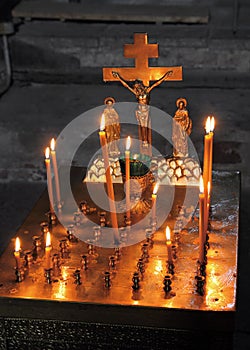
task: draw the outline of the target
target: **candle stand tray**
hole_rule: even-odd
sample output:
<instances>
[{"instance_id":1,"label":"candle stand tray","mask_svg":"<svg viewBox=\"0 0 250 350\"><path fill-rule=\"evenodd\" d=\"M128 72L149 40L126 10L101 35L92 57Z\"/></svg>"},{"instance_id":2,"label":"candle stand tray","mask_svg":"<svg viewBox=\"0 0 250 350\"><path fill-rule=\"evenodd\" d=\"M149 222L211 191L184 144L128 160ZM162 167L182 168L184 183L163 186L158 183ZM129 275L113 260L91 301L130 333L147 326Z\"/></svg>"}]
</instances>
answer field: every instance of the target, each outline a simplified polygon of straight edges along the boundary
<instances>
[{"instance_id":1,"label":"candle stand tray","mask_svg":"<svg viewBox=\"0 0 250 350\"><path fill-rule=\"evenodd\" d=\"M50 284L44 275L44 262L42 256L24 268L24 280L18 284L15 279L14 238L10 242L0 258L0 349L132 349L231 349L235 322L238 248L240 176L239 172L223 171L214 171L210 226L204 295L199 294L196 287L197 263L199 248L197 211L180 232L173 235L172 243L176 245L176 257L174 261L174 272L171 276L171 290L165 292L163 282L167 272L167 251L165 234L166 220L153 235L151 240L145 239L145 227L136 219L139 233L127 230L123 231L122 243L117 254L117 249L101 247L102 235L93 250L89 250L89 242L75 239L69 242L68 255L63 257L58 273L51 276ZM24 253L33 249L33 236L41 236L40 222L45 220L45 214L48 209L48 197L46 192L40 198L14 237L19 236ZM161 186L159 190L170 194L160 196L157 205L157 215L161 216L161 212L172 197L173 207L166 219L171 228L176 227L177 213L185 195L186 187L176 186ZM86 169L74 167L71 172L72 188L77 203L86 200L93 207L86 190L86 183L82 182ZM59 242L67 237L67 230L59 223L51 229L53 253L60 253ZM131 278L138 268L137 264L142 252L142 243L147 243L147 256L144 260L144 273L139 275L140 280L138 290ZM93 230L93 226L98 225L99 220L98 211L88 216L89 220L78 225L81 238ZM88 269L84 270L81 255L86 255L88 262ZM133 233L135 244L127 246L126 241ZM115 184L115 193L121 193L123 184ZM116 255L117 260L114 266L110 263L110 256ZM193 188L193 195L198 198L199 188ZM73 213L69 213L69 224L73 222ZM98 192L98 187L104 184L92 184ZM123 219L121 215L117 218L121 226ZM109 272L109 278L105 280L105 272ZM63 205L67 207L67 197ZM76 270L80 270L77 278Z\"/></svg>"}]
</instances>

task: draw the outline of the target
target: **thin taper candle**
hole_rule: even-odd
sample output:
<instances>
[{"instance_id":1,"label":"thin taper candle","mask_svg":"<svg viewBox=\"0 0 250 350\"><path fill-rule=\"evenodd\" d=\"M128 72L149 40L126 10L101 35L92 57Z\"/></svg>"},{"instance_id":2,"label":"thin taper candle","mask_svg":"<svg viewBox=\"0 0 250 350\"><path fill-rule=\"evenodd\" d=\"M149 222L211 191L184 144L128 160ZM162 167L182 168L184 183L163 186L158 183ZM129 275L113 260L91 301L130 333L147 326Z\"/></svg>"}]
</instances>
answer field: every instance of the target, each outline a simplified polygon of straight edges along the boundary
<instances>
[{"instance_id":1,"label":"thin taper candle","mask_svg":"<svg viewBox=\"0 0 250 350\"><path fill-rule=\"evenodd\" d=\"M157 182L154 187L152 195L152 221L153 225L155 223L157 218L156 215L157 199L157 194L159 187L159 183Z\"/></svg>"},{"instance_id":2,"label":"thin taper candle","mask_svg":"<svg viewBox=\"0 0 250 350\"><path fill-rule=\"evenodd\" d=\"M45 255L45 269L49 269L51 266L51 252L52 248L51 241L51 236L50 232L47 232L46 237Z\"/></svg>"},{"instance_id":3,"label":"thin taper candle","mask_svg":"<svg viewBox=\"0 0 250 350\"><path fill-rule=\"evenodd\" d=\"M125 177L126 195L126 217L129 222L130 218L130 153L131 139L129 135L127 138L126 144L125 159Z\"/></svg>"},{"instance_id":4,"label":"thin taper candle","mask_svg":"<svg viewBox=\"0 0 250 350\"><path fill-rule=\"evenodd\" d=\"M47 174L47 180L48 192L50 204L50 211L53 212L54 212L54 207L53 209L54 201L53 191L52 182L51 172L50 155L50 149L48 146L45 151L45 162Z\"/></svg>"},{"instance_id":5,"label":"thin taper candle","mask_svg":"<svg viewBox=\"0 0 250 350\"><path fill-rule=\"evenodd\" d=\"M56 194L57 201L57 205L59 206L61 205L61 201L60 186L58 170L56 154L55 145L55 140L53 137L51 140L50 146L52 162L53 166L55 182Z\"/></svg>"},{"instance_id":6,"label":"thin taper candle","mask_svg":"<svg viewBox=\"0 0 250 350\"><path fill-rule=\"evenodd\" d=\"M166 242L168 254L168 263L172 264L173 263L172 250L171 234L169 226L167 226L166 229Z\"/></svg>"},{"instance_id":7,"label":"thin taper candle","mask_svg":"<svg viewBox=\"0 0 250 350\"><path fill-rule=\"evenodd\" d=\"M19 270L21 266L20 255L21 246L19 237L16 237L15 242L15 246L14 255L16 262L16 269Z\"/></svg>"},{"instance_id":8,"label":"thin taper candle","mask_svg":"<svg viewBox=\"0 0 250 350\"><path fill-rule=\"evenodd\" d=\"M205 227L205 219L204 215L205 211L205 199L204 188L203 179L201 175L200 180L200 185L199 204L199 261L202 265L204 263L204 259L205 255L204 254L206 234Z\"/></svg>"}]
</instances>

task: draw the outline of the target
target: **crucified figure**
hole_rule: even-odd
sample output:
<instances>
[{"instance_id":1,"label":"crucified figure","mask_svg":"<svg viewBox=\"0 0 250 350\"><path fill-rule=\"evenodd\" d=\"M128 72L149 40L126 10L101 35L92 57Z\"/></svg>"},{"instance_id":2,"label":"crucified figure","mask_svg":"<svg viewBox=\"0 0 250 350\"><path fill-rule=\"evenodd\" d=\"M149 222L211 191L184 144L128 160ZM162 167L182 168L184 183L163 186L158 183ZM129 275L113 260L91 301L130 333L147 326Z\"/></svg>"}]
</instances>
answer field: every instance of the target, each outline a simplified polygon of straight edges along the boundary
<instances>
[{"instance_id":1,"label":"crucified figure","mask_svg":"<svg viewBox=\"0 0 250 350\"><path fill-rule=\"evenodd\" d=\"M161 78L156 81L150 86L145 86L141 80L135 80L133 87L130 86L127 81L126 81L122 78L118 72L112 71L112 75L120 81L124 87L125 87L135 95L138 103L140 104L149 105L150 97L150 93L152 89L159 85L164 81L166 77L170 76L174 73L171 69L170 71L166 72Z\"/></svg>"}]
</instances>

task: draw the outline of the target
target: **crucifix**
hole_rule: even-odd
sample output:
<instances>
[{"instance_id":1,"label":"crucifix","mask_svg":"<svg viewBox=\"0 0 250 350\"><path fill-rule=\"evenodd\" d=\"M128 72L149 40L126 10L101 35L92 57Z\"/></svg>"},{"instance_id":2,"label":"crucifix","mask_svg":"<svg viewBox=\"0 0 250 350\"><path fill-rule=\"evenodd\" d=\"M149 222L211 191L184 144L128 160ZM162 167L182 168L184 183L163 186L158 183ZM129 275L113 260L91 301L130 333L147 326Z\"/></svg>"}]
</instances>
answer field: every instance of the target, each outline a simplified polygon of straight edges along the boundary
<instances>
[{"instance_id":1,"label":"crucifix","mask_svg":"<svg viewBox=\"0 0 250 350\"><path fill-rule=\"evenodd\" d=\"M113 68L103 67L103 81L119 81L127 88L136 95L138 103L149 104L149 99L151 90L166 80L173 81L178 81L182 80L182 66L172 67L149 67L148 62L149 58L159 58L158 48L158 44L148 44L148 38L146 33L134 33L134 44L124 44L124 57L129 58L135 58L135 67L127 67ZM135 82L133 86L131 86L127 83L131 81ZM150 87L150 81L155 81Z\"/></svg>"},{"instance_id":2,"label":"crucifix","mask_svg":"<svg viewBox=\"0 0 250 350\"><path fill-rule=\"evenodd\" d=\"M129 58L135 58L135 67L103 68L103 81L120 81L124 87L125 87L135 95L138 103L138 108L136 112L136 117L139 124L139 138L141 141L141 152L145 154L151 155L151 145L152 141L151 130L151 123L149 115L149 109L150 93L152 89L161 84L164 80L178 81L182 80L182 66L174 67L149 67L148 62L149 58L159 58L158 49L158 44L148 44L148 38L146 33L134 33L134 44L124 44L124 57ZM151 86L150 81L155 81ZM132 86L128 82L134 82Z\"/></svg>"}]
</instances>

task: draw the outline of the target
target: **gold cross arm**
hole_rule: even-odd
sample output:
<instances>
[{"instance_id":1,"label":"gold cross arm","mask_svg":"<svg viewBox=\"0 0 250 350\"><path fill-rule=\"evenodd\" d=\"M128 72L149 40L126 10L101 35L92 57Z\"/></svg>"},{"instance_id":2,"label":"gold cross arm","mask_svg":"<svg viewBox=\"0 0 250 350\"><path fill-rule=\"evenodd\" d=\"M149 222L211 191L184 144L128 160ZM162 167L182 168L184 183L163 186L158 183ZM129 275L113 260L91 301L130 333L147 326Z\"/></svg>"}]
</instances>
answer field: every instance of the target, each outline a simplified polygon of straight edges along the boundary
<instances>
[{"instance_id":1,"label":"gold cross arm","mask_svg":"<svg viewBox=\"0 0 250 350\"><path fill-rule=\"evenodd\" d=\"M109 68L107 67L103 68L103 81L118 81L119 79L113 76L112 72L117 72L124 80L129 81L141 80L145 86L149 86L150 81L154 81L158 80L164 76L167 72L171 71L173 73L171 75L167 75L164 80L178 81L182 80L182 66L172 67L148 67L148 58L155 58L159 57L158 52L158 44L148 44L148 39L146 33L134 33L134 44L124 44L124 57L129 58L135 58L135 67L122 67L114 68L116 67Z\"/></svg>"},{"instance_id":2,"label":"gold cross arm","mask_svg":"<svg viewBox=\"0 0 250 350\"><path fill-rule=\"evenodd\" d=\"M137 79L142 81L145 86L149 86L150 81L155 81L160 79L165 74L170 71L173 73L169 76L165 76L167 77L163 80L174 81L182 81L182 66L177 67L149 67L145 75L145 71L139 70L132 67L118 68L103 68L103 79L106 83L106 81L119 81L119 79L114 77L111 72L118 72L124 80L129 81L134 81Z\"/></svg>"}]
</instances>

